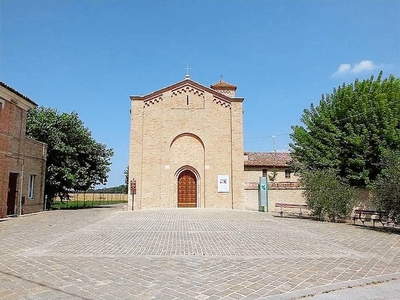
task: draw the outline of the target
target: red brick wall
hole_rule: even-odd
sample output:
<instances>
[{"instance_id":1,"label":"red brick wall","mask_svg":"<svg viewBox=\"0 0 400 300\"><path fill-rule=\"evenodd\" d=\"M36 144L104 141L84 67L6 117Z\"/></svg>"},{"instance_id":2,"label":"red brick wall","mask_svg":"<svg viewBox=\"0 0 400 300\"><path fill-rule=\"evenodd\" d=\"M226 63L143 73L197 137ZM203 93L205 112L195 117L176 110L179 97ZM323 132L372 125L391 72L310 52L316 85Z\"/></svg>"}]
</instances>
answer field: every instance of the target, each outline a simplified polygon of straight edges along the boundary
<instances>
[{"instance_id":1,"label":"red brick wall","mask_svg":"<svg viewBox=\"0 0 400 300\"><path fill-rule=\"evenodd\" d=\"M14 106L6 100L1 107L0 112L0 218L6 217L7 207L8 185L9 178L9 174L11 155L11 142L12 138L11 133L11 124L13 123L12 116L13 118Z\"/></svg>"},{"instance_id":2,"label":"red brick wall","mask_svg":"<svg viewBox=\"0 0 400 300\"><path fill-rule=\"evenodd\" d=\"M1 109L0 110L0 133L10 133L11 129L11 124L14 122L11 122L14 109L14 105L10 105L12 104L7 101L3 101L5 102Z\"/></svg>"},{"instance_id":3,"label":"red brick wall","mask_svg":"<svg viewBox=\"0 0 400 300\"><path fill-rule=\"evenodd\" d=\"M9 160L4 154L0 153L0 218L4 218L6 216L7 208L8 183L9 177L9 171L8 173L10 163Z\"/></svg>"},{"instance_id":4,"label":"red brick wall","mask_svg":"<svg viewBox=\"0 0 400 300\"><path fill-rule=\"evenodd\" d=\"M24 158L24 181L23 194L25 197L25 203L23 207L23 214L41 211L43 208L43 200L44 187L42 178L44 178L45 174L45 166L46 148L43 148L44 144L33 139L25 138L23 142L23 147L24 151L22 154ZM35 187L35 195L31 200L28 196L29 178L31 174L36 174Z\"/></svg>"},{"instance_id":5,"label":"red brick wall","mask_svg":"<svg viewBox=\"0 0 400 300\"><path fill-rule=\"evenodd\" d=\"M25 137L27 111L16 104L9 101L3 101L5 102L0 112L0 218L5 217L7 212L8 181L10 172L23 173L22 186L21 190L21 178L18 179L17 188L19 192L16 200L17 208L17 213L19 213L20 196L26 198L22 207L22 213L29 213L41 211L43 208L43 194L44 190L43 181L45 170L46 148L43 143ZM30 200L28 196L29 180L31 174L36 174L35 189L35 196Z\"/></svg>"}]
</instances>

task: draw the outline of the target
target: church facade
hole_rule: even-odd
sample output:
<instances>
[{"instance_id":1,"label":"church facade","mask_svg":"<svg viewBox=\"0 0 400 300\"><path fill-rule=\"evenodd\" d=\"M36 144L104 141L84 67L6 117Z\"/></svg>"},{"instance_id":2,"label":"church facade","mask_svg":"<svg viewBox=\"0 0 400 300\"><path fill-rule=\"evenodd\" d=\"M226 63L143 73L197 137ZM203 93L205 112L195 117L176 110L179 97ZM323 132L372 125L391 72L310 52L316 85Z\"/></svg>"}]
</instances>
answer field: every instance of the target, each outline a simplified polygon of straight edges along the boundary
<instances>
[{"instance_id":1,"label":"church facade","mask_svg":"<svg viewBox=\"0 0 400 300\"><path fill-rule=\"evenodd\" d=\"M206 208L257 209L257 193L254 189L258 177L266 175L266 171L260 163L253 167L251 160L256 156L243 152L243 103L244 99L235 95L237 87L222 81L208 87L194 81L187 75L185 80L143 96L131 96L131 115L129 169L129 179L130 183L128 209L191 207ZM287 164L281 162L277 168L284 173Z\"/></svg>"},{"instance_id":2,"label":"church facade","mask_svg":"<svg viewBox=\"0 0 400 300\"><path fill-rule=\"evenodd\" d=\"M136 181L136 194L131 193L128 208L135 209L158 207L207 207L243 209L243 181L244 177L243 160L243 98L235 97L236 87L222 81L210 87L203 86L187 77L182 81L144 96L131 96L131 126L129 172L130 181Z\"/></svg>"}]
</instances>

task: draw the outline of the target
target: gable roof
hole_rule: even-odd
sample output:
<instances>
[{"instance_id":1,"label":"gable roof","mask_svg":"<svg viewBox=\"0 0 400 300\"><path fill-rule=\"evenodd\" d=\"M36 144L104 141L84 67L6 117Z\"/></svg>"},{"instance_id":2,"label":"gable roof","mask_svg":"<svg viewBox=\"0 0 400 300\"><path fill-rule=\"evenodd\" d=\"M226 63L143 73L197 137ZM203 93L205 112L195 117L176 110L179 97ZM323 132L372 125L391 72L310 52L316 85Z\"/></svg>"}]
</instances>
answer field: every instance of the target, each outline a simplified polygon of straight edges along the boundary
<instances>
[{"instance_id":1,"label":"gable roof","mask_svg":"<svg viewBox=\"0 0 400 300\"><path fill-rule=\"evenodd\" d=\"M22 98L32 104L36 106L38 105L32 100L28 97L19 92L6 84L0 81L0 86L4 87L6 89Z\"/></svg>"},{"instance_id":2,"label":"gable roof","mask_svg":"<svg viewBox=\"0 0 400 300\"><path fill-rule=\"evenodd\" d=\"M174 84L153 92L152 93L141 96L131 96L130 98L133 100L140 100L145 101L159 96L163 93L170 90L177 90L177 89L189 86L200 90L205 91L216 96L221 99L228 102L229 103L233 100L239 101L238 100L244 101L243 100L243 98L231 98L221 93L217 90L207 87L190 79L191 78L187 78L183 80Z\"/></svg>"},{"instance_id":3,"label":"gable roof","mask_svg":"<svg viewBox=\"0 0 400 300\"><path fill-rule=\"evenodd\" d=\"M255 166L276 167L287 167L289 162L291 159L290 153L282 152L245 152L244 154L248 156L248 160L245 160L244 165L247 166Z\"/></svg>"}]
</instances>

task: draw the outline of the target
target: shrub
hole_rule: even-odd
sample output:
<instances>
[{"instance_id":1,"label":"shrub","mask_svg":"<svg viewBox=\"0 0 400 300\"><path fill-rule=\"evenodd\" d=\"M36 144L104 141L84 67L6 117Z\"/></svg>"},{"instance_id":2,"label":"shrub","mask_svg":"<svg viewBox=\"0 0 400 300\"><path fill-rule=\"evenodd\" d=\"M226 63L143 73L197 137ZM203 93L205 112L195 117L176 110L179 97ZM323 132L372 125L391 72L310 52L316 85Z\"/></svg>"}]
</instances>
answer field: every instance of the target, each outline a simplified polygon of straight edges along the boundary
<instances>
[{"instance_id":1,"label":"shrub","mask_svg":"<svg viewBox=\"0 0 400 300\"><path fill-rule=\"evenodd\" d=\"M400 219L400 151L387 151L384 155L382 162L382 172L372 184L372 196L373 202L377 209L379 209L388 212L391 217L392 221L398 223Z\"/></svg>"},{"instance_id":2,"label":"shrub","mask_svg":"<svg viewBox=\"0 0 400 300\"><path fill-rule=\"evenodd\" d=\"M304 170L301 171L301 182L306 190L302 193L306 199L309 207L313 215L317 216L321 220L328 218L331 221L335 221L349 217L353 207L353 201L354 191L347 183L339 181L334 170L330 169L325 169L316 171Z\"/></svg>"}]
</instances>

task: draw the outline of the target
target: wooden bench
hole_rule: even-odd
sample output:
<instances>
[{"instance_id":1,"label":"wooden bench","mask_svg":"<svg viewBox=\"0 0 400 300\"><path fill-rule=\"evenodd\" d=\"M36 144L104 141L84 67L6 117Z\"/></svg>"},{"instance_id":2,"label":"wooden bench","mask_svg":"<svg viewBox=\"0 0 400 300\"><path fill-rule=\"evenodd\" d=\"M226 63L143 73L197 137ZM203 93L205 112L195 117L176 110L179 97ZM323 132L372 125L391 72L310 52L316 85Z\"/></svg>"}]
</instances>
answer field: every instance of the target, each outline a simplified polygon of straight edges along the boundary
<instances>
[{"instance_id":1,"label":"wooden bench","mask_svg":"<svg viewBox=\"0 0 400 300\"><path fill-rule=\"evenodd\" d=\"M373 227L375 227L375 222L379 221L382 225L384 227L386 222L387 226L389 223L388 213L387 212L371 210L356 209L354 210L353 221L354 226L356 221L356 220L360 220L362 222L363 226L365 226L365 222L370 221L368 222L372 221L373 223Z\"/></svg>"},{"instance_id":2,"label":"wooden bench","mask_svg":"<svg viewBox=\"0 0 400 300\"><path fill-rule=\"evenodd\" d=\"M276 207L280 208L280 212L279 213L282 218L283 216L283 210L289 208L296 209L300 210L297 213L300 218L301 218L303 213L302 210L303 209L308 209L308 206L305 204L286 203L285 203L275 203L275 207L278 208Z\"/></svg>"}]
</instances>

